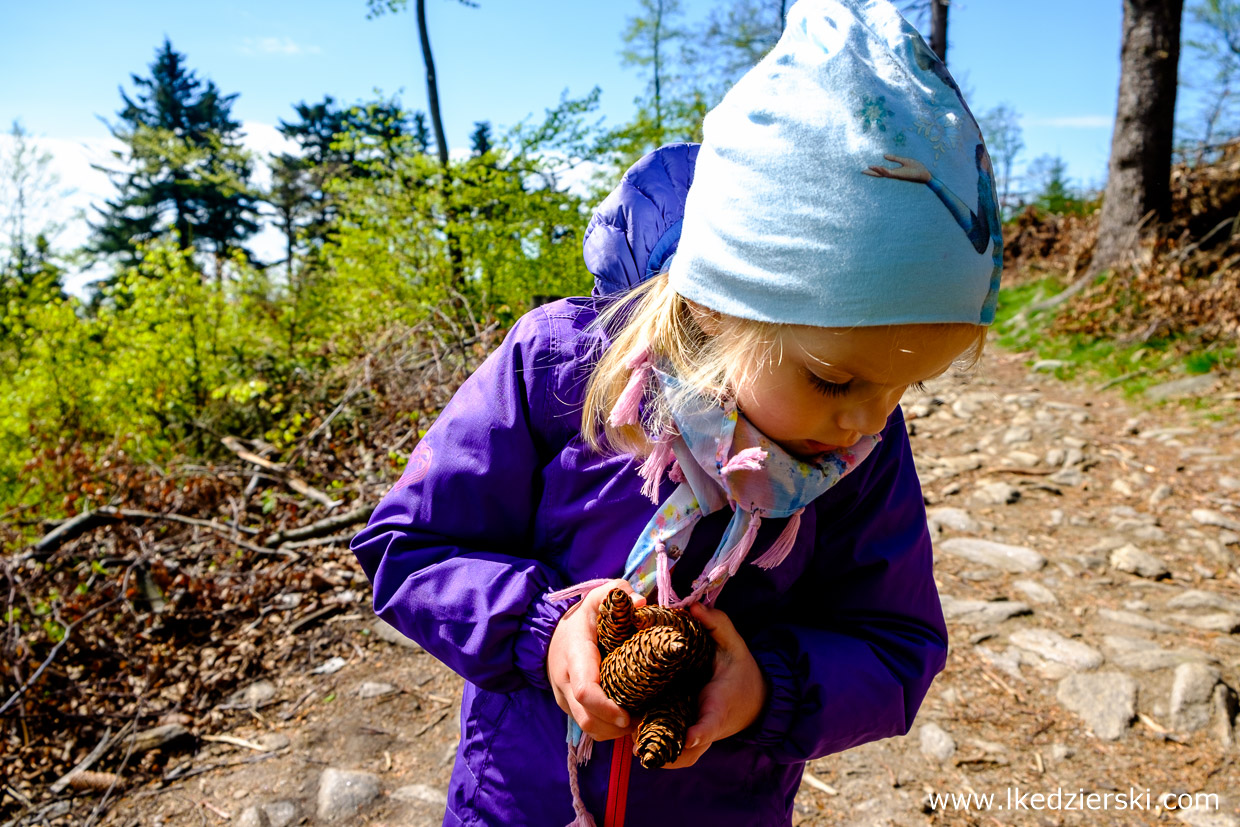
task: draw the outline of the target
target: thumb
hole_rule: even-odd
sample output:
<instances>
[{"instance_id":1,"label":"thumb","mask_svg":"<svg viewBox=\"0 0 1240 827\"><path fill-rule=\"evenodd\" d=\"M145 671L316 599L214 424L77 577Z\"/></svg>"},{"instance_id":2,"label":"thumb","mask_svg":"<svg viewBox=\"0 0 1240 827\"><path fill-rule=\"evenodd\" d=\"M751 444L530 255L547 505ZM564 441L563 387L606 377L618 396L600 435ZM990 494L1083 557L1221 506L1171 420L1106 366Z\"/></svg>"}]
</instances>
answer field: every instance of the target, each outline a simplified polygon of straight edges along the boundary
<instances>
[{"instance_id":1,"label":"thumb","mask_svg":"<svg viewBox=\"0 0 1240 827\"><path fill-rule=\"evenodd\" d=\"M704 693L701 704L698 721L686 732L686 748L691 749L710 744L718 738L723 728L724 720L724 711L721 704L710 694Z\"/></svg>"}]
</instances>

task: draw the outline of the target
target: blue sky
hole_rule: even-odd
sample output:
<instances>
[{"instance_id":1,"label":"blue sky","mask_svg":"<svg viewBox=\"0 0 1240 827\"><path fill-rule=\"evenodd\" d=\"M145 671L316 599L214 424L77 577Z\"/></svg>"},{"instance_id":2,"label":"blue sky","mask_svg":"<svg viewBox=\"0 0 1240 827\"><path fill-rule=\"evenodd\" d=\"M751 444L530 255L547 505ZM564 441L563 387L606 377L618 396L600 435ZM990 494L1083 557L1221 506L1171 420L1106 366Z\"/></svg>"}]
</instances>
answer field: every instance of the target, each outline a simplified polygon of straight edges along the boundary
<instances>
[{"instance_id":1,"label":"blue sky","mask_svg":"<svg viewBox=\"0 0 1240 827\"><path fill-rule=\"evenodd\" d=\"M0 125L6 133L15 117L56 156L62 184L79 188L71 203L82 207L108 194L106 178L90 170L89 161L105 159L108 133L100 118L114 120L121 103L118 87L132 91L131 74L145 75L165 35L202 78L211 78L226 93L239 92L232 114L246 125L254 149L278 148L277 121L293 117L292 103L320 101L326 93L345 103L399 93L406 107L425 108L425 87L413 13L367 20L365 0L224 0L214 3L67 0L53 5L6 2L0 32ZM953 0L951 11L948 63L978 113L1005 102L1022 115L1026 162L1044 154L1061 155L1075 184L1094 187L1103 183L1117 92L1121 0ZM428 0L428 14L449 144L463 148L477 119L505 127L555 104L563 91L579 97L596 85L602 87L602 113L611 124L626 121L644 84L634 70L619 65L620 31L637 9L636 0L582 3L559 0L479 0L479 8L467 8L452 0ZM688 22L704 18L712 4L704 0L684 0ZM69 231L61 243L80 243L79 233Z\"/></svg>"}]
</instances>

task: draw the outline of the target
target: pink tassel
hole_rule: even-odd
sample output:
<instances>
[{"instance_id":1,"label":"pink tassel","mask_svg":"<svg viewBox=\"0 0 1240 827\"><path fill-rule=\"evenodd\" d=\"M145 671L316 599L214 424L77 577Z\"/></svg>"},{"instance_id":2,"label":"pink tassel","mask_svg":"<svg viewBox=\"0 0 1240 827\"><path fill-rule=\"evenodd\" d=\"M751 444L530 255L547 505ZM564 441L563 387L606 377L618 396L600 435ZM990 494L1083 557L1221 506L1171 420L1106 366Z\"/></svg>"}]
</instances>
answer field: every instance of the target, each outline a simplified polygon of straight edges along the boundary
<instances>
[{"instance_id":1,"label":"pink tassel","mask_svg":"<svg viewBox=\"0 0 1240 827\"><path fill-rule=\"evenodd\" d=\"M757 447L741 450L721 467L719 473L725 476L737 471L760 471L767 457L767 452Z\"/></svg>"},{"instance_id":2,"label":"pink tassel","mask_svg":"<svg viewBox=\"0 0 1240 827\"><path fill-rule=\"evenodd\" d=\"M583 595L614 578L600 578L591 580L553 592L548 593L545 597L546 601L557 602L571 599Z\"/></svg>"},{"instance_id":3,"label":"pink tassel","mask_svg":"<svg viewBox=\"0 0 1240 827\"><path fill-rule=\"evenodd\" d=\"M722 566L726 566L729 578L737 573L753 545L761 523L761 517L756 512L751 514L751 520L746 530L738 542L721 563Z\"/></svg>"},{"instance_id":4,"label":"pink tassel","mask_svg":"<svg viewBox=\"0 0 1240 827\"><path fill-rule=\"evenodd\" d=\"M784 561L793 548L799 530L801 517L804 507L795 511L789 518L781 534L767 551L752 563L764 569L772 569Z\"/></svg>"},{"instance_id":5,"label":"pink tassel","mask_svg":"<svg viewBox=\"0 0 1240 827\"><path fill-rule=\"evenodd\" d=\"M645 388L653 367L648 348L642 348L630 359L627 365L631 372L629 380L609 415L608 424L612 427L618 427L638 424L640 417L640 404L645 393Z\"/></svg>"},{"instance_id":6,"label":"pink tassel","mask_svg":"<svg viewBox=\"0 0 1240 827\"><path fill-rule=\"evenodd\" d=\"M695 580L693 592L688 596L673 603L673 607L685 607L700 599L709 607L713 604L727 579L736 574L753 545L761 523L761 517L756 513L752 513L750 523L736 544L720 562L708 573Z\"/></svg>"},{"instance_id":7,"label":"pink tassel","mask_svg":"<svg viewBox=\"0 0 1240 827\"><path fill-rule=\"evenodd\" d=\"M667 466L674 461L671 439L664 439L653 444L651 453L642 464L638 473L645 481L641 489L641 493L646 496L655 504L659 503L658 491L661 478Z\"/></svg>"},{"instance_id":8,"label":"pink tassel","mask_svg":"<svg viewBox=\"0 0 1240 827\"><path fill-rule=\"evenodd\" d=\"M568 747L568 771L570 791L572 795L575 818L567 827L596 827L596 823L586 808L581 794L578 777L578 765L585 762L581 757L581 750L590 750L587 740L593 743L589 736L583 734L582 741L576 751L570 743Z\"/></svg>"},{"instance_id":9,"label":"pink tassel","mask_svg":"<svg viewBox=\"0 0 1240 827\"><path fill-rule=\"evenodd\" d=\"M682 484L686 482L686 479L677 459L673 460L668 476L671 481L677 484Z\"/></svg>"},{"instance_id":10,"label":"pink tassel","mask_svg":"<svg viewBox=\"0 0 1240 827\"><path fill-rule=\"evenodd\" d=\"M673 589L670 574L670 563L664 543L656 543L657 567L656 585L658 594L658 602L661 607L668 607L679 600Z\"/></svg>"}]
</instances>

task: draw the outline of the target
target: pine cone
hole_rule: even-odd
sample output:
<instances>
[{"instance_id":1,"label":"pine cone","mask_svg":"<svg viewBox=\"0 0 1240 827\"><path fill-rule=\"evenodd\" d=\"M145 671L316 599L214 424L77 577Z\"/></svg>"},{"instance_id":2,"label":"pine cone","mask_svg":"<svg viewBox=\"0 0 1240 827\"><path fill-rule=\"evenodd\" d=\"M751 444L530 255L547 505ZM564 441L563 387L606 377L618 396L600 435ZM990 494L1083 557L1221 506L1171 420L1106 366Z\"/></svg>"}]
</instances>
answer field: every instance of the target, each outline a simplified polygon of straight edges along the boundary
<instances>
[{"instance_id":1,"label":"pine cone","mask_svg":"<svg viewBox=\"0 0 1240 827\"><path fill-rule=\"evenodd\" d=\"M639 728L636 740L636 751L642 766L647 769L657 769L675 761L684 749L687 733L696 712L692 695L680 694L669 700L662 700L654 704L646 714Z\"/></svg>"},{"instance_id":2,"label":"pine cone","mask_svg":"<svg viewBox=\"0 0 1240 827\"><path fill-rule=\"evenodd\" d=\"M667 608L656 606L645 606L635 610L634 615L637 630L661 626L674 628L684 634L689 644L692 655L686 662L685 682L694 685L694 690L698 689L708 681L713 671L715 648L714 640L688 610Z\"/></svg>"},{"instance_id":3,"label":"pine cone","mask_svg":"<svg viewBox=\"0 0 1240 827\"><path fill-rule=\"evenodd\" d=\"M629 712L639 712L684 674L686 662L691 665L695 654L684 634L672 627L659 626L639 631L604 659L601 666L600 682L605 695Z\"/></svg>"},{"instance_id":4,"label":"pine cone","mask_svg":"<svg viewBox=\"0 0 1240 827\"><path fill-rule=\"evenodd\" d=\"M616 588L609 592L600 606L596 629L598 646L604 658L632 636L637 630L632 600L624 589Z\"/></svg>"}]
</instances>

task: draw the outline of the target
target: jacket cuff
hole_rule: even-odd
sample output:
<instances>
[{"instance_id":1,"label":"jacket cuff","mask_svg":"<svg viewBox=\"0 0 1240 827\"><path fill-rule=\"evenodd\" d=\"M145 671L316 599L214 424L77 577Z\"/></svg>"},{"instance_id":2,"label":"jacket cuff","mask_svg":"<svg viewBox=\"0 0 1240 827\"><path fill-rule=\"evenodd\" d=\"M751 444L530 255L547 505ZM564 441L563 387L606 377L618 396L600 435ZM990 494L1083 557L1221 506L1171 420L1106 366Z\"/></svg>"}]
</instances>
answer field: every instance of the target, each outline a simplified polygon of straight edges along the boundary
<instances>
[{"instance_id":1,"label":"jacket cuff","mask_svg":"<svg viewBox=\"0 0 1240 827\"><path fill-rule=\"evenodd\" d=\"M531 686L550 691L551 687L547 674L547 655L552 635L560 620L574 601L548 602L540 595L534 599L522 622L515 641L514 665L524 676Z\"/></svg>"},{"instance_id":2,"label":"jacket cuff","mask_svg":"<svg viewBox=\"0 0 1240 827\"><path fill-rule=\"evenodd\" d=\"M792 669L781 654L774 650L759 650L752 653L763 675L767 688L766 702L761 713L751 726L736 736L743 743L760 746L773 746L784 742L796 719L799 703L798 683Z\"/></svg>"}]
</instances>

